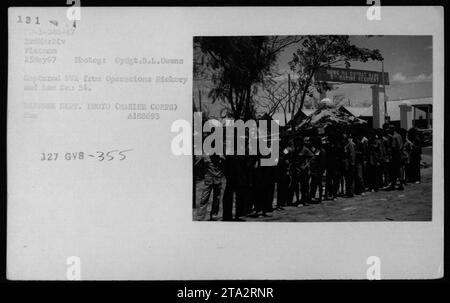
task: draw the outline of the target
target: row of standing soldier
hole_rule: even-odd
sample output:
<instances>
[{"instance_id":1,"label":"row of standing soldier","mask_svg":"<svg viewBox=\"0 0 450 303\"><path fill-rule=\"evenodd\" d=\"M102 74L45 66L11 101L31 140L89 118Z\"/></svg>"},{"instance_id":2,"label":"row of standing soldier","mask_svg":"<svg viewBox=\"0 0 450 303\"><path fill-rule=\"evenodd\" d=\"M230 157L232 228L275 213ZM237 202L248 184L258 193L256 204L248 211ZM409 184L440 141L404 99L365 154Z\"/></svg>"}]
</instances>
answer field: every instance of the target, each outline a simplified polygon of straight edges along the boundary
<instances>
[{"instance_id":1,"label":"row of standing soldier","mask_svg":"<svg viewBox=\"0 0 450 303\"><path fill-rule=\"evenodd\" d=\"M418 130L413 128L408 131L387 124L381 129L352 132L344 132L324 137L298 137L281 142L280 157L276 166L261 166L258 158L254 156L227 156L211 155L202 157L205 167L205 183L197 213L197 220L217 220L222 192L224 176L226 181L222 202L222 217L223 221L242 220L246 216L256 217L261 216L269 216L272 211L276 185L276 208L281 209L286 206L307 206L312 203L319 203L323 200L335 200L338 196L349 197L364 195L365 191L392 190L403 190L407 182L420 183L421 142ZM206 216L211 192L213 195L210 216Z\"/></svg>"}]
</instances>

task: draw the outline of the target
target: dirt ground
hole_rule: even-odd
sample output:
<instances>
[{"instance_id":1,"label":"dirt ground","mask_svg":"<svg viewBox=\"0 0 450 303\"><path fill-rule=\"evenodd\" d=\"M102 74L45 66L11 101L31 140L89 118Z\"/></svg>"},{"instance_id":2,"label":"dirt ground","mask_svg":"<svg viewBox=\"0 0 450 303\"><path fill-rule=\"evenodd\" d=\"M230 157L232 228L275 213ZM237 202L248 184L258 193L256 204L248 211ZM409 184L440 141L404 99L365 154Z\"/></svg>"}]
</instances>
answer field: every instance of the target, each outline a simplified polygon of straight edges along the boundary
<instances>
[{"instance_id":1,"label":"dirt ground","mask_svg":"<svg viewBox=\"0 0 450 303\"><path fill-rule=\"evenodd\" d=\"M244 217L244 221L309 222L322 222L369 221L428 221L432 219L432 155L431 148L424 148L422 160L426 167L421 169L422 179L422 184L408 184L403 191L389 191L367 192L363 195L352 198L338 198L334 201L323 201L319 204L314 204L304 207L285 207L281 210L274 210L269 217L262 217L256 218ZM199 202L203 186L203 182L198 182L196 190L197 206ZM195 208L192 215L195 220ZM221 217L221 208L218 216ZM274 206L277 204L274 198Z\"/></svg>"}]
</instances>

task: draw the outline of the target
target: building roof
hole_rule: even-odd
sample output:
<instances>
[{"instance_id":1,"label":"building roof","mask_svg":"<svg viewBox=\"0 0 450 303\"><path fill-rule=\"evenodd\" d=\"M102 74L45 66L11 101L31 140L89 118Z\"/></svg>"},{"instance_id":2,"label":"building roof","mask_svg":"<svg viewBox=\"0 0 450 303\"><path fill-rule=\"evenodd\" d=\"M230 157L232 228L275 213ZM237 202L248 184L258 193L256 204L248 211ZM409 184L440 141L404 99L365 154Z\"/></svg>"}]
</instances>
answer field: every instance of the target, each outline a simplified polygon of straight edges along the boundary
<instances>
[{"instance_id":1,"label":"building roof","mask_svg":"<svg viewBox=\"0 0 450 303\"><path fill-rule=\"evenodd\" d=\"M387 102L388 115L390 116L390 121L400 121L400 110L399 105L404 101L409 101L412 106L427 105L433 105L433 97L426 97L424 98L407 99L399 100L392 100ZM350 113L356 117L372 117L373 113L373 106L371 105L368 107L364 107L342 106ZM285 126L284 113L280 112L276 112L271 118L278 121L280 126ZM317 110L315 109L303 109L302 111L307 118ZM291 118L291 113L285 114L288 122ZM420 113L416 114L420 116Z\"/></svg>"}]
</instances>

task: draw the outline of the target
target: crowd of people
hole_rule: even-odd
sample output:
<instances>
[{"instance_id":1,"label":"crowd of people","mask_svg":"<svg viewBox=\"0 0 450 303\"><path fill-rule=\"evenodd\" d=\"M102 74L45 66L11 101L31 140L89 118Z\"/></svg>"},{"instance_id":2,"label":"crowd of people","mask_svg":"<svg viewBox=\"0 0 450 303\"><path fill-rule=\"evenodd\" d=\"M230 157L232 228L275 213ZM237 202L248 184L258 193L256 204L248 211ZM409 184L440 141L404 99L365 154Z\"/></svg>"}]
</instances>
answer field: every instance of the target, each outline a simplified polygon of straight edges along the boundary
<instances>
[{"instance_id":1,"label":"crowd of people","mask_svg":"<svg viewBox=\"0 0 450 303\"><path fill-rule=\"evenodd\" d=\"M218 216L223 186L222 211L222 220L227 221L237 220L242 221L247 216L253 217L268 216L274 210L273 203L276 194L276 208L281 209L286 206L294 206L303 207L326 200L334 200L338 197L352 197L356 195L364 195L366 191L391 190L403 190L407 183L421 183L420 165L422 149L420 133L415 127L408 131L386 123L383 128L336 132L323 136L298 136L284 139L280 143L280 156L275 166L260 166L260 158L253 156L238 156L204 155L194 165L203 164L205 169L204 186L197 209L197 220L219 220ZM211 193L213 194L211 209L208 217L208 209Z\"/></svg>"}]
</instances>

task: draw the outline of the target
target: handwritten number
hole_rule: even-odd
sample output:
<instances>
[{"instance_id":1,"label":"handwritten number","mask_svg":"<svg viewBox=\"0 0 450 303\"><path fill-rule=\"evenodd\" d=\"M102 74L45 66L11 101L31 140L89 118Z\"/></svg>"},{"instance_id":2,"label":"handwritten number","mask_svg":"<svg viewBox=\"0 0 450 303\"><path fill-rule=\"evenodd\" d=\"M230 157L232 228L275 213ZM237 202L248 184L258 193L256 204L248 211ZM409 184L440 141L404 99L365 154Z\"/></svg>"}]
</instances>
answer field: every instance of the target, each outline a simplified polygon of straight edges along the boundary
<instances>
[{"instance_id":1,"label":"handwritten number","mask_svg":"<svg viewBox=\"0 0 450 303\"><path fill-rule=\"evenodd\" d=\"M121 160L122 161L126 159L126 155L124 153L133 150L131 149L127 150L124 150L119 152L119 155L123 156L122 157L122 158L118 160Z\"/></svg>"},{"instance_id":2,"label":"handwritten number","mask_svg":"<svg viewBox=\"0 0 450 303\"><path fill-rule=\"evenodd\" d=\"M107 162L117 159L120 161L122 161L126 159L126 152L132 151L132 149L127 149L129 150L113 150L106 152L100 151L96 151L96 155L91 154L87 154L87 156L94 158L98 158L96 159L101 162L106 160ZM56 161L58 158L58 153L41 153L40 156L41 154L40 160L43 161ZM120 157L119 158L113 153L117 153ZM66 160L71 160L67 158L67 156L66 155ZM82 157L80 154L80 159L82 159ZM72 158L75 159L75 156Z\"/></svg>"},{"instance_id":3,"label":"handwritten number","mask_svg":"<svg viewBox=\"0 0 450 303\"><path fill-rule=\"evenodd\" d=\"M127 149L129 150L120 150L122 151L116 150L112 150L105 153L106 152L97 151L98 157L97 157L99 161L104 161L106 158L106 161L111 161L115 159L114 154L114 153L118 153L120 157L119 160L122 161L126 159L126 155L125 153L129 151L132 151L132 149Z\"/></svg>"},{"instance_id":4,"label":"handwritten number","mask_svg":"<svg viewBox=\"0 0 450 303\"><path fill-rule=\"evenodd\" d=\"M114 159L114 157L110 154L116 152L117 152L117 150L113 150L113 151L106 152L108 153L106 154L108 158L107 162L108 161L110 161Z\"/></svg>"},{"instance_id":5,"label":"handwritten number","mask_svg":"<svg viewBox=\"0 0 450 303\"><path fill-rule=\"evenodd\" d=\"M104 159L104 153L100 151L98 151L96 152L101 155L98 156L99 160L99 161L103 161Z\"/></svg>"}]
</instances>

